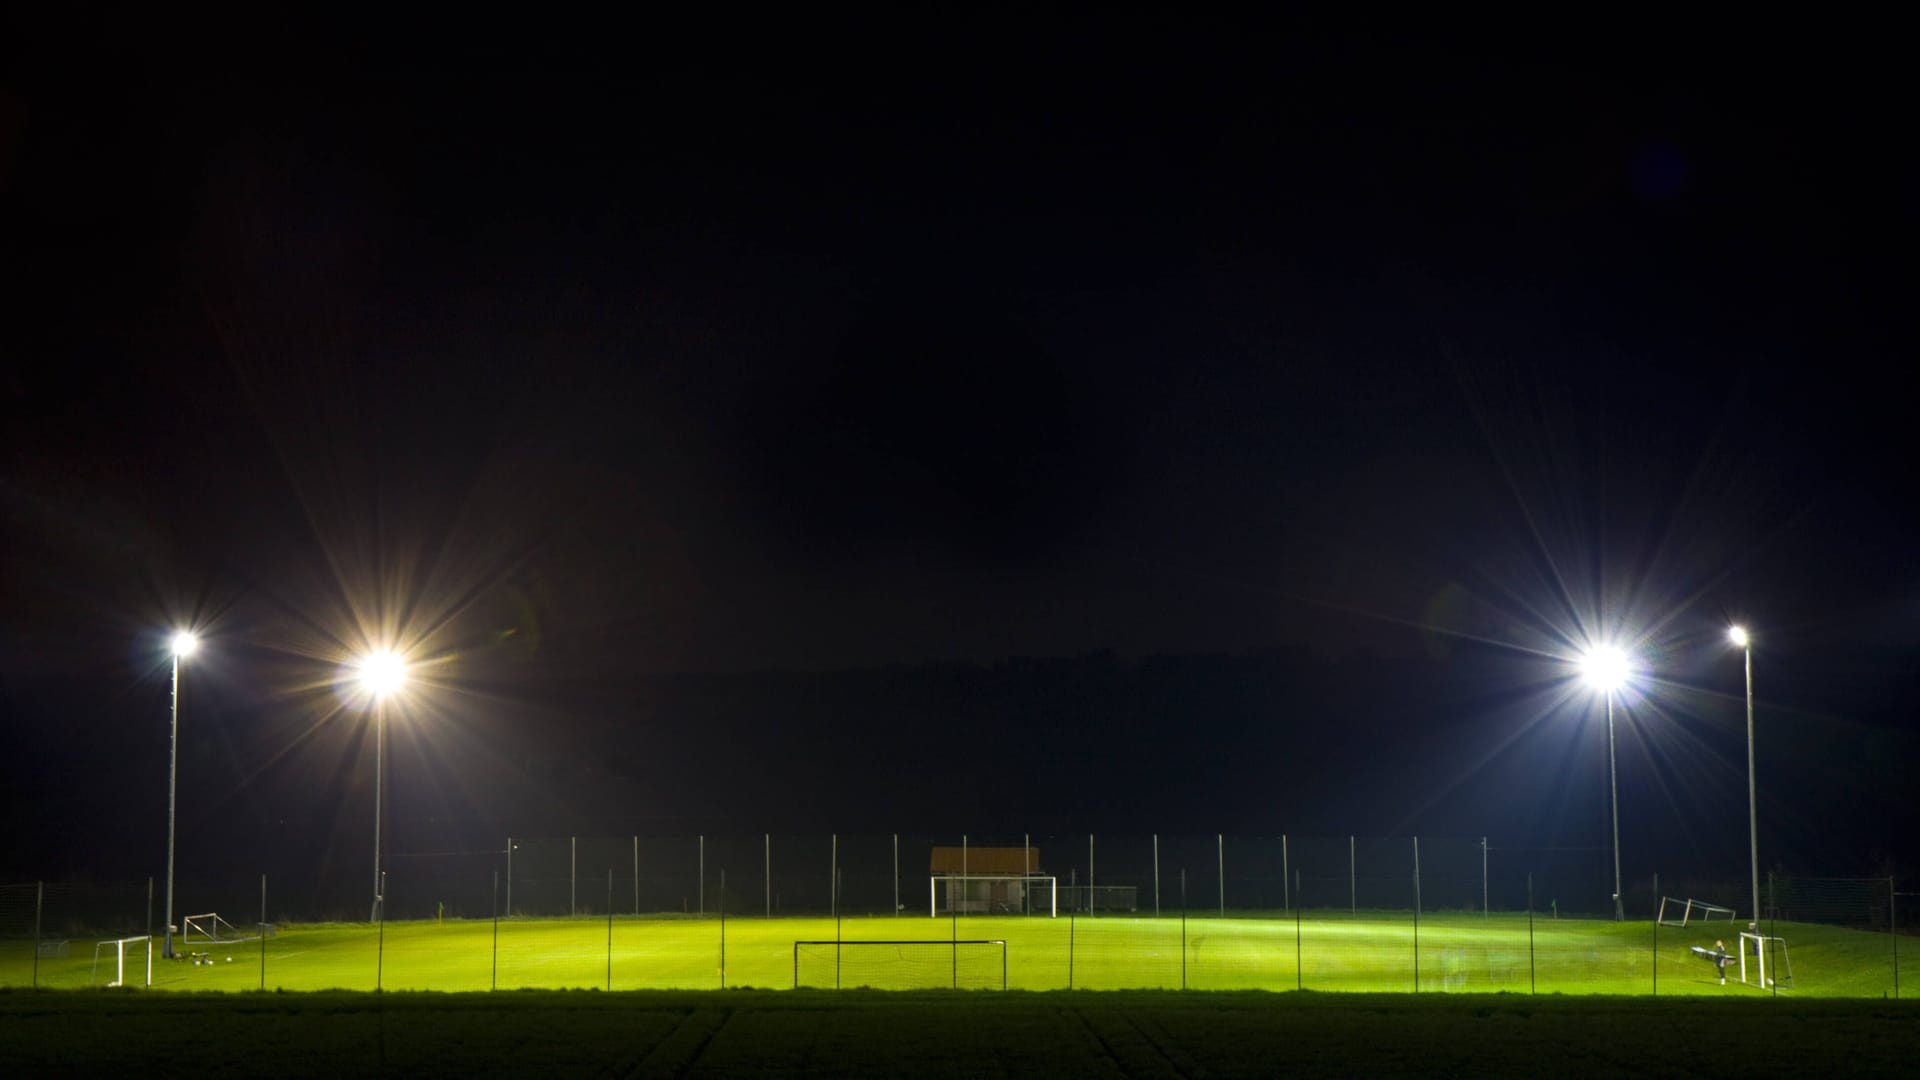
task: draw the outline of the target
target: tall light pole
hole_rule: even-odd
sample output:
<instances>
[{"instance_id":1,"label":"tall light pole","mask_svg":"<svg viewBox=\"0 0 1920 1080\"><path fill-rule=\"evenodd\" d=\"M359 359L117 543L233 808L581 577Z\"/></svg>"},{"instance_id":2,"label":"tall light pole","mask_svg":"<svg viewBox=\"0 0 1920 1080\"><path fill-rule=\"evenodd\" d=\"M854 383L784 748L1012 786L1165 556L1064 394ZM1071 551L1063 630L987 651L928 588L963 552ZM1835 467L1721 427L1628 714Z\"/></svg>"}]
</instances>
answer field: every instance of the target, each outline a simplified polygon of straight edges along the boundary
<instances>
[{"instance_id":1,"label":"tall light pole","mask_svg":"<svg viewBox=\"0 0 1920 1080\"><path fill-rule=\"evenodd\" d=\"M384 722L387 697L400 689L406 681L406 666L403 660L393 652L384 650L369 654L359 661L357 676L362 688L372 697L375 722L376 770L374 819L374 863L373 894L370 921L380 921L383 901L381 875L382 799L384 776Z\"/></svg>"},{"instance_id":2,"label":"tall light pole","mask_svg":"<svg viewBox=\"0 0 1920 1080\"><path fill-rule=\"evenodd\" d=\"M1612 815L1612 836L1614 880L1613 899L1616 921L1624 921L1619 850L1617 771L1613 710L1614 691L1625 681L1630 671L1627 657L1617 647L1602 645L1590 649L1581 660L1582 673L1588 683L1604 693L1606 699L1610 788Z\"/></svg>"},{"instance_id":3,"label":"tall light pole","mask_svg":"<svg viewBox=\"0 0 1920 1080\"><path fill-rule=\"evenodd\" d=\"M167 868L163 957L170 960L174 957L174 925L173 914L179 713L179 691L181 662L197 649L197 638L191 631L181 630L173 635L170 642L172 657L172 681L170 711L170 767L169 771Z\"/></svg>"},{"instance_id":4,"label":"tall light pole","mask_svg":"<svg viewBox=\"0 0 1920 1080\"><path fill-rule=\"evenodd\" d=\"M1757 789L1754 741L1754 704L1750 638L1744 627L1736 625L1729 628L1729 640L1743 652L1744 661L1749 795L1750 853L1753 932L1759 933L1758 921L1761 915L1757 848Z\"/></svg>"}]
</instances>

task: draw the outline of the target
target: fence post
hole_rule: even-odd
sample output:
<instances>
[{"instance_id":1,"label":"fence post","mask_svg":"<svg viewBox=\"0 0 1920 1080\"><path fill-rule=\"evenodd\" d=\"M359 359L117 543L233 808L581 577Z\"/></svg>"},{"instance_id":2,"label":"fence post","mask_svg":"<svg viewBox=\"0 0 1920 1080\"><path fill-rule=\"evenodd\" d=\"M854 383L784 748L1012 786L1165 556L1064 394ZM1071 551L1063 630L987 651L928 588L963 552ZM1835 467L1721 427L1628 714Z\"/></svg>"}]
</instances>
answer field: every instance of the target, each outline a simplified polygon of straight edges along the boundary
<instances>
[{"instance_id":1,"label":"fence post","mask_svg":"<svg viewBox=\"0 0 1920 1080\"><path fill-rule=\"evenodd\" d=\"M953 944L947 945L947 963L952 966L948 971L948 990L960 990L960 915L955 912L949 925L952 926L952 936L947 940Z\"/></svg>"},{"instance_id":2,"label":"fence post","mask_svg":"<svg viewBox=\"0 0 1920 1080\"><path fill-rule=\"evenodd\" d=\"M1294 906L1293 910L1296 917L1296 990L1303 990L1304 986L1303 977L1303 956L1301 940L1301 906ZM1293 890L1298 891L1297 871Z\"/></svg>"},{"instance_id":3,"label":"fence post","mask_svg":"<svg viewBox=\"0 0 1920 1080\"><path fill-rule=\"evenodd\" d=\"M377 882L377 894L381 899L377 906L379 918L376 960L376 993L382 989L384 952L384 897L386 890L385 872L381 870ZM384 1042L382 1042L382 1053L384 1053ZM384 1037L384 1029L382 1029L382 1040Z\"/></svg>"},{"instance_id":4,"label":"fence post","mask_svg":"<svg viewBox=\"0 0 1920 1080\"><path fill-rule=\"evenodd\" d=\"M957 925L958 911L965 899L966 842L966 835L962 834L962 848L963 852L961 893L958 900L953 899L950 892L950 942L955 943L950 946L950 981L957 986L957 944L958 936Z\"/></svg>"},{"instance_id":5,"label":"fence post","mask_svg":"<svg viewBox=\"0 0 1920 1080\"><path fill-rule=\"evenodd\" d=\"M1773 872L1769 870L1768 879L1768 898L1771 915L1768 937L1777 937L1777 923L1778 919L1777 898L1774 885L1775 877ZM1776 976L1772 981L1772 995L1776 1000L1778 993L1777 988L1778 980ZM1765 947L1770 951L1772 942L1756 943ZM1759 933L1758 922L1756 918L1755 934Z\"/></svg>"},{"instance_id":6,"label":"fence post","mask_svg":"<svg viewBox=\"0 0 1920 1080\"><path fill-rule=\"evenodd\" d=\"M841 919L838 905L839 875L837 861L837 834L831 834L832 848L830 874L830 904L835 918L835 941L836 945L835 958L835 990L840 989L842 969L842 948L841 944L842 934Z\"/></svg>"},{"instance_id":7,"label":"fence post","mask_svg":"<svg viewBox=\"0 0 1920 1080\"><path fill-rule=\"evenodd\" d=\"M1022 898L1023 914L1032 914L1032 908L1030 894L1030 888L1031 882L1027 879L1034 871L1031 856L1031 847L1030 834L1023 834L1023 871ZM1054 883L1053 907L1057 913L1057 877Z\"/></svg>"},{"instance_id":8,"label":"fence post","mask_svg":"<svg viewBox=\"0 0 1920 1080\"><path fill-rule=\"evenodd\" d=\"M146 924L147 936L151 937L152 924L153 890L154 892L153 878L151 874L147 879L146 910Z\"/></svg>"},{"instance_id":9,"label":"fence post","mask_svg":"<svg viewBox=\"0 0 1920 1080\"><path fill-rule=\"evenodd\" d=\"M1421 888L1418 840L1417 835L1412 838L1414 899L1413 934L1413 982L1415 995L1419 992L1420 979L1419 964L1419 918L1421 906Z\"/></svg>"},{"instance_id":10,"label":"fence post","mask_svg":"<svg viewBox=\"0 0 1920 1080\"><path fill-rule=\"evenodd\" d=\"M37 989L37 973L41 942L44 887L44 881L37 881L34 926L34 956L32 974L32 987Z\"/></svg>"}]
</instances>

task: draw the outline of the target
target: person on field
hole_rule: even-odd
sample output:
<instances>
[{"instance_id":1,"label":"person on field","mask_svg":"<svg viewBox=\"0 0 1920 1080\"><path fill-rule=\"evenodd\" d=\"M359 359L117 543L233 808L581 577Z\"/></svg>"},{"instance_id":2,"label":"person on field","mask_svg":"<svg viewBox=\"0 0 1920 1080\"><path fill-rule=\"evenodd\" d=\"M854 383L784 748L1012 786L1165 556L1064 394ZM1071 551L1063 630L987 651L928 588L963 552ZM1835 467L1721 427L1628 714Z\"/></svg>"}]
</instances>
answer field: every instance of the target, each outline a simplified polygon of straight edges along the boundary
<instances>
[{"instance_id":1,"label":"person on field","mask_svg":"<svg viewBox=\"0 0 1920 1080\"><path fill-rule=\"evenodd\" d=\"M1726 985L1726 968L1731 958L1725 949L1723 940L1716 940L1713 949L1708 949L1697 946L1690 948L1693 953L1714 964L1718 972L1720 985Z\"/></svg>"}]
</instances>

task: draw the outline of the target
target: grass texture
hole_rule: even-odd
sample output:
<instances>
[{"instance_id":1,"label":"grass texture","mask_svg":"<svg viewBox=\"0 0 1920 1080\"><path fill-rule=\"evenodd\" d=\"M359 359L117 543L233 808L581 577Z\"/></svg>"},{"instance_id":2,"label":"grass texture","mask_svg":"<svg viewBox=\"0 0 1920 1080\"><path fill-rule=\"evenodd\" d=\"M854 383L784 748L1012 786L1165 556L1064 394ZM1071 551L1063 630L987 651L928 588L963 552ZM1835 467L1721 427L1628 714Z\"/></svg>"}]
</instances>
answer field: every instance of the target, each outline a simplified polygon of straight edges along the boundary
<instances>
[{"instance_id":1,"label":"grass texture","mask_svg":"<svg viewBox=\"0 0 1920 1080\"><path fill-rule=\"evenodd\" d=\"M1727 986L1687 946L1713 944L1715 931L1589 920L1533 920L1511 915L1422 917L1417 932L1409 914L1336 914L1272 918L977 918L717 919L656 918L467 920L286 926L264 942L178 945L180 952L205 953L203 964L154 959L153 991L334 990L482 991L523 989L680 990L794 987L796 941L996 939L1007 941L1005 981L1009 990L1308 990L1345 993L1498 993L1761 996L1756 987L1738 985L1736 967ZM958 966L945 944L808 949L800 980L811 987L903 989L998 986L1000 960L967 947ZM1787 940L1795 980L1776 988L1780 996L1880 998L1896 994L1895 937L1810 924L1781 924L1774 931ZM112 975L93 966L93 940L73 940L36 958L32 941L0 941L0 986L68 989L103 986ZM1902 951L1911 984L1920 951Z\"/></svg>"}]
</instances>

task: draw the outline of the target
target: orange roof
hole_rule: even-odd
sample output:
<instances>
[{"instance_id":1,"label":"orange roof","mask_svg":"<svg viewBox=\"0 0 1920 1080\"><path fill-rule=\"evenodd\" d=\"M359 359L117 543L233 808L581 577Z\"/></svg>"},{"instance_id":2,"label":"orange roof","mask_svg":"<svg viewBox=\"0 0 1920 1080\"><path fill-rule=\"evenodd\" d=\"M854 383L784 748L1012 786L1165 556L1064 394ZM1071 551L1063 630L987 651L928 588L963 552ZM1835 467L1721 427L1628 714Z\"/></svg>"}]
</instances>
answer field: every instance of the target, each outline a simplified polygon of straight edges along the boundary
<instances>
[{"instance_id":1,"label":"orange roof","mask_svg":"<svg viewBox=\"0 0 1920 1080\"><path fill-rule=\"evenodd\" d=\"M964 872L969 875L1014 875L1040 872L1040 852L1038 848L936 846L932 850L930 869L933 874L959 875Z\"/></svg>"}]
</instances>

